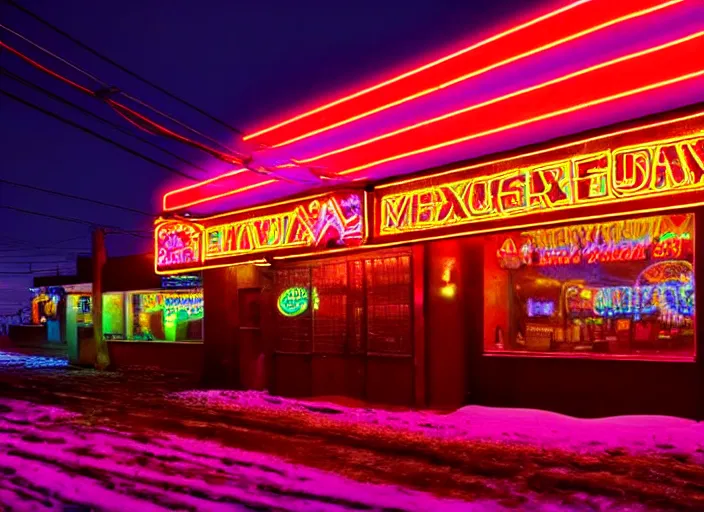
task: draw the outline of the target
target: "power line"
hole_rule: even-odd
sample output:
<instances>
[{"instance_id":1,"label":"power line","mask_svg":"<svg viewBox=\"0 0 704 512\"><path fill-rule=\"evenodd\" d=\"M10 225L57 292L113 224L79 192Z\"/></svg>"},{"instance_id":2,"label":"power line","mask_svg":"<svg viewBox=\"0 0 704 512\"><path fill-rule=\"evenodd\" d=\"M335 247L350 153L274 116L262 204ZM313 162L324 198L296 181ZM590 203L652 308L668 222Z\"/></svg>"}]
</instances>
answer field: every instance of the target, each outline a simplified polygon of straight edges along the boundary
<instances>
[{"instance_id":1,"label":"power line","mask_svg":"<svg viewBox=\"0 0 704 512\"><path fill-rule=\"evenodd\" d=\"M86 239L85 235L78 236L60 240L51 242L54 245L38 245L34 242L5 235L0 235L0 246L7 244L15 249L10 249L16 251L36 249L62 249L58 245L77 240ZM4 250L0 249L0 253Z\"/></svg>"},{"instance_id":2,"label":"power line","mask_svg":"<svg viewBox=\"0 0 704 512\"><path fill-rule=\"evenodd\" d=\"M0 183L2 183L17 187L41 192L58 196L87 202L102 206L114 208L151 217L155 217L156 215L132 208L119 205L91 199L67 193L60 192L31 185L19 183L0 178Z\"/></svg>"},{"instance_id":3,"label":"power line","mask_svg":"<svg viewBox=\"0 0 704 512\"><path fill-rule=\"evenodd\" d=\"M86 225L90 227L102 227L114 231L118 233L122 233L141 238L150 238L122 228L113 226L105 225L71 217L48 214L6 205L0 205L0 209L5 209L21 213L59 220L79 224Z\"/></svg>"},{"instance_id":4,"label":"power line","mask_svg":"<svg viewBox=\"0 0 704 512\"><path fill-rule=\"evenodd\" d=\"M177 159L182 162L203 172L208 172L204 168L152 142L146 138L138 135L118 124L70 101L61 96L46 89L33 82L4 68L0 67L0 74L4 74L10 78L28 87L30 87L85 114L94 118L135 139Z\"/></svg>"},{"instance_id":5,"label":"power line","mask_svg":"<svg viewBox=\"0 0 704 512\"><path fill-rule=\"evenodd\" d=\"M41 107L9 92L0 87L0 93L14 100L66 124L91 135L97 138L115 146L133 155L168 171L189 179L195 181L199 180L185 173L166 164L164 164L126 146L98 133L87 127Z\"/></svg>"},{"instance_id":6,"label":"power line","mask_svg":"<svg viewBox=\"0 0 704 512\"><path fill-rule=\"evenodd\" d=\"M36 68L88 95L102 101L111 108L119 115L136 127L152 135L160 135L177 141L205 152L216 158L231 163L242 164L248 157L233 152L220 143L215 141L219 145L227 150L227 153L204 144L179 134L148 118L131 108L110 98L114 95L121 92L115 87L109 87L94 91L44 66L23 53L0 40L0 46ZM187 129L203 137L210 138L180 121L173 120ZM49 55L53 57L53 53L35 43L33 44ZM159 113L174 120L168 116L142 102L142 104ZM7 28L0 24L0 28L7 29Z\"/></svg>"},{"instance_id":7,"label":"power line","mask_svg":"<svg viewBox=\"0 0 704 512\"><path fill-rule=\"evenodd\" d=\"M229 148L218 141L200 132L140 100L121 91L117 87L109 86L96 91L91 90L48 68L16 49L0 41L0 46L35 67L92 97L101 100L117 114L137 128L150 134L162 136L200 150L224 162L240 165L249 171L287 181L307 183L308 181L283 176L276 172L278 165L271 169L253 162L253 156ZM135 110L111 98L116 94L119 94L164 117L190 131L213 142L218 146L225 149L225 152L179 134L163 125L156 122ZM333 173L322 173L314 167L307 167L307 171L319 180L328 179L341 179ZM75 66L35 43L29 41L36 47L53 57L57 58L73 67ZM291 161L283 167L300 167L295 161ZM10 30L1 24L2 29Z\"/></svg>"},{"instance_id":8,"label":"power line","mask_svg":"<svg viewBox=\"0 0 704 512\"><path fill-rule=\"evenodd\" d=\"M47 264L54 264L52 265L61 264L73 264L73 262L69 262L65 260L40 261L35 261L31 262L24 260L26 261L0 261L0 265L30 265L34 264L38 265Z\"/></svg>"},{"instance_id":9,"label":"power line","mask_svg":"<svg viewBox=\"0 0 704 512\"><path fill-rule=\"evenodd\" d=\"M229 129L233 132L243 136L243 131L218 118L162 87L134 72L125 67L83 42L46 20L37 14L22 6L12 0L6 0L10 5L63 36L100 59L116 67L122 71L168 96L173 99L207 117L213 121Z\"/></svg>"},{"instance_id":10,"label":"power line","mask_svg":"<svg viewBox=\"0 0 704 512\"><path fill-rule=\"evenodd\" d=\"M7 249L0 249L0 264L3 258L16 258L20 257L25 258L41 258L53 256L59 256L63 254L69 254L80 253L89 254L91 250L90 248L67 248L60 250L54 250L48 247L44 248L39 247L37 248ZM22 252L29 253L31 254L16 254L18 252ZM8 255L4 253L16 253Z\"/></svg>"}]
</instances>

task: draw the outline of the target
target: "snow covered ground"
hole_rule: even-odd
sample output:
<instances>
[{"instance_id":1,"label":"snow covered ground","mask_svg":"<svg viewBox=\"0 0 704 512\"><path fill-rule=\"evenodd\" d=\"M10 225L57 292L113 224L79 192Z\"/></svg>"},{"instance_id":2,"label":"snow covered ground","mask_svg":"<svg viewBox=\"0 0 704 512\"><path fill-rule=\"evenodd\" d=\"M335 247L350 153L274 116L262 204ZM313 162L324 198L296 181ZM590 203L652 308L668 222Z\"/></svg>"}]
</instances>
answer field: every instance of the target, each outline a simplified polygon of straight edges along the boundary
<instances>
[{"instance_id":1,"label":"snow covered ground","mask_svg":"<svg viewBox=\"0 0 704 512\"><path fill-rule=\"evenodd\" d=\"M217 443L181 437L164 433L151 436L135 435L102 427L89 427L76 422L77 415L55 407L41 406L22 401L0 399L0 509L21 511L46 510L163 511L169 510L210 511L254 510L299 510L322 511L359 510L411 511L502 510L500 506L490 502L469 503L437 498L430 495L393 486L360 483L328 473L289 463L268 455L226 447Z\"/></svg>"},{"instance_id":2,"label":"snow covered ground","mask_svg":"<svg viewBox=\"0 0 704 512\"><path fill-rule=\"evenodd\" d=\"M322 418L331 423L366 425L449 440L482 440L505 443L529 444L545 448L561 449L579 453L592 453L621 450L634 454L649 453L689 457L698 464L704 464L704 423L681 418L660 416L629 416L595 419L580 419L546 411L468 406L448 414L419 411L394 412L376 409L347 407L332 403L296 400L271 396L263 392L251 391L210 390L206 391L188 391L174 394L174 398L191 405L224 410L255 410Z\"/></svg>"},{"instance_id":3,"label":"snow covered ground","mask_svg":"<svg viewBox=\"0 0 704 512\"><path fill-rule=\"evenodd\" d=\"M389 411L343 406L338 398L328 402L291 400L256 392L190 391L198 384L187 378L155 372L101 372L65 366L65 359L36 354L0 354L0 510L188 510L290 510L425 511L464 510L589 511L704 510L704 468L701 424L676 418L639 417L581 420L545 412L468 407L450 414L407 411Z\"/></svg>"},{"instance_id":4,"label":"snow covered ground","mask_svg":"<svg viewBox=\"0 0 704 512\"><path fill-rule=\"evenodd\" d=\"M3 370L16 369L30 369L53 368L60 368L68 366L68 360L64 357L45 356L43 355L25 354L2 351L0 351L0 366Z\"/></svg>"}]
</instances>

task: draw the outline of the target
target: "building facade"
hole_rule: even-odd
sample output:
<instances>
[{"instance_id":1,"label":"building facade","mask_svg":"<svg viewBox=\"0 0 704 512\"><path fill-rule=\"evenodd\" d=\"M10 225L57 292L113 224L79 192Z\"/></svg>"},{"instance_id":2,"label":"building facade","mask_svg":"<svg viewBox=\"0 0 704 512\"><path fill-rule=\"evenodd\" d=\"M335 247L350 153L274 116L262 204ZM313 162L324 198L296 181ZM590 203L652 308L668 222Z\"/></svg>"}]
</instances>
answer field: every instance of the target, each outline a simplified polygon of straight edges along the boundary
<instances>
[{"instance_id":1,"label":"building facade","mask_svg":"<svg viewBox=\"0 0 704 512\"><path fill-rule=\"evenodd\" d=\"M346 186L278 202L199 218L165 214L155 225L155 269L159 275L203 270L204 302L204 377L214 384L257 389L293 396L349 396L370 402L441 408L470 403L496 406L542 408L576 415L657 414L702 417L704 402L704 369L697 342L702 337L702 323L696 315L696 277L702 274L702 258L697 259L704 235L704 108L700 105L482 158L357 188Z\"/></svg>"}]
</instances>

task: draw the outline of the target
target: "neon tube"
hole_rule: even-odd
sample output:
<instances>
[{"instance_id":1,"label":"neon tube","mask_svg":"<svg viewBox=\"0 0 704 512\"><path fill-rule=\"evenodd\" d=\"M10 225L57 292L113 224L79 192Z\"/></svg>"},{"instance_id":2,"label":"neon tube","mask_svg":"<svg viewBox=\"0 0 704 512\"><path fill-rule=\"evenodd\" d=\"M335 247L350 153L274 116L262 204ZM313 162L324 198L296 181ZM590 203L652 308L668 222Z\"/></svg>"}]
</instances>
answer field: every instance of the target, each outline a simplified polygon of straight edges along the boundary
<instances>
[{"instance_id":1,"label":"neon tube","mask_svg":"<svg viewBox=\"0 0 704 512\"><path fill-rule=\"evenodd\" d=\"M685 43L704 36L704 30L683 38L641 51L633 53L588 67L566 75L495 98L479 103L392 131L337 149L314 156L296 160L297 163L308 163L365 146L426 126L436 123L529 93L553 86L614 65L632 60ZM593 83L583 85L583 90L594 89L599 82L597 78L591 77L584 77ZM550 95L560 96L560 94L549 91ZM543 100L530 100L537 103ZM441 131L442 127L433 129Z\"/></svg>"},{"instance_id":2,"label":"neon tube","mask_svg":"<svg viewBox=\"0 0 704 512\"><path fill-rule=\"evenodd\" d=\"M322 106L283 122L244 137L244 140L250 140L275 130L279 132L275 140L266 141L274 147L280 147L355 121L429 94L521 59L534 55L622 22L649 14L682 2L682 0L673 0L666 2L646 2L634 0L621 0L613 2L595 0L591 2L577 2L513 28L453 54L341 99ZM503 44L489 44L505 38ZM523 30L539 24L539 28ZM393 87L388 87L396 83L400 85Z\"/></svg>"},{"instance_id":3,"label":"neon tube","mask_svg":"<svg viewBox=\"0 0 704 512\"><path fill-rule=\"evenodd\" d=\"M341 171L339 175L349 175L371 167L395 161L411 156L421 154L483 137L488 135L492 135L540 121L549 119L620 99L699 77L704 76L704 68L700 70L673 78L602 98L590 101L570 107L548 113L524 120L444 142L384 158Z\"/></svg>"},{"instance_id":4,"label":"neon tube","mask_svg":"<svg viewBox=\"0 0 704 512\"><path fill-rule=\"evenodd\" d=\"M658 127L698 118L704 117L704 111L695 114L679 117L674 119L649 123L631 128L611 132L531 152L461 167L426 176L415 177L400 181L379 185L374 189L382 189L423 180L452 174L486 166L543 154L553 151L563 149L622 134L631 133L650 128ZM239 188L228 192L211 196L205 196L206 191L197 189L202 186L219 181L224 189L230 176L226 174L206 181L171 191L167 195L183 192L182 200L187 201L179 205L174 200L174 204L164 205L164 211L181 209L190 206L216 200L220 198L236 194L244 191ZM252 185L246 188L251 190L274 183L276 180L267 180ZM189 196L189 190L196 191Z\"/></svg>"}]
</instances>

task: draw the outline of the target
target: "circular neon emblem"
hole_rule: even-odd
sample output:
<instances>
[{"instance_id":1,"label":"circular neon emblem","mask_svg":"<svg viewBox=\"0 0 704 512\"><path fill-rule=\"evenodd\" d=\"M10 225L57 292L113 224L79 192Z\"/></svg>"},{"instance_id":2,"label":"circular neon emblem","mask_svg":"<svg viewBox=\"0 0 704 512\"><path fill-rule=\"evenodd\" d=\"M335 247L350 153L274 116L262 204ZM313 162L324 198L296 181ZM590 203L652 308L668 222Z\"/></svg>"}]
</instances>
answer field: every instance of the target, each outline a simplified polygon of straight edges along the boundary
<instances>
[{"instance_id":1,"label":"circular neon emblem","mask_svg":"<svg viewBox=\"0 0 704 512\"><path fill-rule=\"evenodd\" d=\"M309 306L309 293L307 288L299 287L292 287L283 291L279 297L277 302L278 310L283 316L290 317L294 317L305 313Z\"/></svg>"},{"instance_id":2,"label":"circular neon emblem","mask_svg":"<svg viewBox=\"0 0 704 512\"><path fill-rule=\"evenodd\" d=\"M302 287L292 287L283 291L278 298L277 305L279 311L283 316L290 317L294 317L303 314L308 310L310 304L309 293L309 289ZM313 289L313 297L314 309L318 309L319 298L318 297L317 290Z\"/></svg>"}]
</instances>

